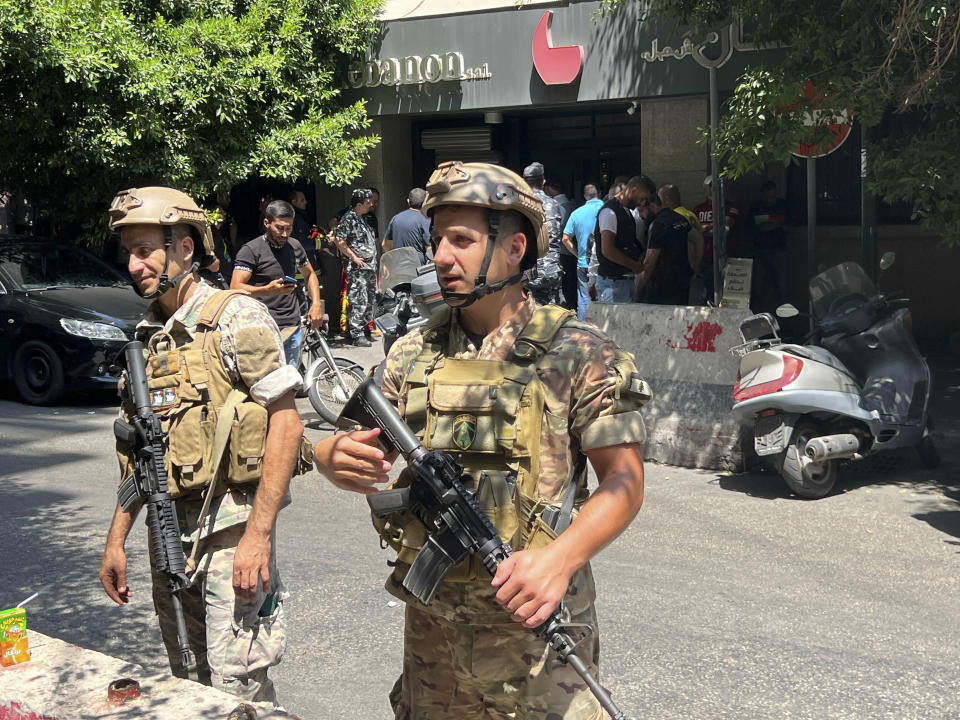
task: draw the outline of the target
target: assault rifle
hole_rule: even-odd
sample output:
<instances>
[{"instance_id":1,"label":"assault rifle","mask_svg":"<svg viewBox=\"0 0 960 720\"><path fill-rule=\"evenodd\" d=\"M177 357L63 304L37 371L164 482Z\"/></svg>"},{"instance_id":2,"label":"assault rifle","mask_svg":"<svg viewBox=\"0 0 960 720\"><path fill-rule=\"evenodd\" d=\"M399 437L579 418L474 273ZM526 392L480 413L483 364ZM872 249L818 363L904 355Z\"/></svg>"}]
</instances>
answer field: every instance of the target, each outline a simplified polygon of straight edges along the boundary
<instances>
[{"instance_id":1,"label":"assault rifle","mask_svg":"<svg viewBox=\"0 0 960 720\"><path fill-rule=\"evenodd\" d=\"M424 604L429 604L446 573L470 555L476 555L492 576L513 551L509 544L503 543L494 527L463 482L470 479L448 453L440 451L427 451L380 391L373 379L367 379L356 390L340 414L337 424L342 430L358 426L381 429L379 439L386 452L400 452L414 478L408 487L384 491L366 496L374 515L381 516L403 510L411 512L428 530L428 536L406 575L402 585ZM625 715L615 704L609 694L590 673L585 663L575 652L577 643L564 631L570 626L563 621L558 609L533 632L544 639L561 659L575 670L613 720L626 720Z\"/></svg>"},{"instance_id":2,"label":"assault rifle","mask_svg":"<svg viewBox=\"0 0 960 720\"><path fill-rule=\"evenodd\" d=\"M197 666L188 642L185 622L179 593L191 584L185 570L186 562L181 542L179 526L172 499L168 491L166 470L164 465L162 444L164 433L159 419L152 410L145 369L142 342L135 341L127 344L124 349L126 370L125 394L137 411L129 423L117 418L114 425L115 436L133 450L134 472L122 482L118 490L118 499L123 511L128 512L142 504L146 504L149 535L149 551L156 571L164 576L176 619L178 641L183 667L189 679L198 681Z\"/></svg>"}]
</instances>

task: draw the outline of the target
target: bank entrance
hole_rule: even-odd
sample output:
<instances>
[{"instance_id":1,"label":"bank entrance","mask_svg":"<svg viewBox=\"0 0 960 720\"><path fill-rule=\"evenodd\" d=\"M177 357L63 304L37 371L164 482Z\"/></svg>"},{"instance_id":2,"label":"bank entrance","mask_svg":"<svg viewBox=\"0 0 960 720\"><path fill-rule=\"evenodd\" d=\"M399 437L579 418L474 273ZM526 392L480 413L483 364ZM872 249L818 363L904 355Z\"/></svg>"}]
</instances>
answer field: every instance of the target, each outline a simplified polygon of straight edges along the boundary
<instances>
[{"instance_id":1,"label":"bank entrance","mask_svg":"<svg viewBox=\"0 0 960 720\"><path fill-rule=\"evenodd\" d=\"M423 119L412 124L413 168L412 184L423 184L437 164L451 160L496 162L517 170L534 160L544 163L548 178L559 182L572 199L579 201L584 183L599 182L605 190L617 175L635 175L641 170L640 113L626 113L622 102L613 107L607 105L585 113L582 107L574 111L539 111L494 113L457 117Z\"/></svg>"}]
</instances>

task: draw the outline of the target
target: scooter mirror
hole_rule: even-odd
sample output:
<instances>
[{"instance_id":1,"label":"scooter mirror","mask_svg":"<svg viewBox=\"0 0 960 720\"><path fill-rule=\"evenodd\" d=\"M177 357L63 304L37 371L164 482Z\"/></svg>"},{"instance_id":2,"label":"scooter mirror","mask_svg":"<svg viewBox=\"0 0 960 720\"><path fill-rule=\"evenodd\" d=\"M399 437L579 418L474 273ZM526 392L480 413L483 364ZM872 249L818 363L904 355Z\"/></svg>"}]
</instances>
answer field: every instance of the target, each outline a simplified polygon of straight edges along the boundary
<instances>
[{"instance_id":1,"label":"scooter mirror","mask_svg":"<svg viewBox=\"0 0 960 720\"><path fill-rule=\"evenodd\" d=\"M795 317L800 314L798 309L791 304L787 303L778 307L775 312L778 317L783 318L790 318Z\"/></svg>"},{"instance_id":2,"label":"scooter mirror","mask_svg":"<svg viewBox=\"0 0 960 720\"><path fill-rule=\"evenodd\" d=\"M896 253L892 251L888 251L881 256L879 263L879 268L884 271L890 268L894 263L896 259Z\"/></svg>"}]
</instances>

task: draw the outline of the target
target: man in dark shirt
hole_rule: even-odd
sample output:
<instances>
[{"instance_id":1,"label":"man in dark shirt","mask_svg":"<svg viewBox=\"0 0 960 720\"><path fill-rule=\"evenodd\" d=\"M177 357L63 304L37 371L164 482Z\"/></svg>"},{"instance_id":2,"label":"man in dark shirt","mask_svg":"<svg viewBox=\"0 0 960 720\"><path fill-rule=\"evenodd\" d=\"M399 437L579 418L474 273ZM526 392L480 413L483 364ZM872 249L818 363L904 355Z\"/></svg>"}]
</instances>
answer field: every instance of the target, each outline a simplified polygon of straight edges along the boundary
<instances>
[{"instance_id":1,"label":"man in dark shirt","mask_svg":"<svg viewBox=\"0 0 960 720\"><path fill-rule=\"evenodd\" d=\"M692 272L688 255L688 249L693 231L688 220L673 210L663 207L661 199L655 194L648 197L647 206L652 218L648 235L648 246L643 259L643 266L637 280L637 297L640 302L665 305L687 305Z\"/></svg>"},{"instance_id":2,"label":"man in dark shirt","mask_svg":"<svg viewBox=\"0 0 960 720\"><path fill-rule=\"evenodd\" d=\"M421 188L414 188L408 194L407 200L408 208L394 216L389 223L383 241L383 252L404 247L413 247L418 251L421 264L425 264L430 232L430 222L420 211L427 193Z\"/></svg>"},{"instance_id":3,"label":"man in dark shirt","mask_svg":"<svg viewBox=\"0 0 960 720\"><path fill-rule=\"evenodd\" d=\"M376 210L379 204L380 198L380 192L376 187L368 188L371 193L369 209L362 216L372 230L375 238L379 240L380 236L379 232L378 219L376 215Z\"/></svg>"},{"instance_id":4,"label":"man in dark shirt","mask_svg":"<svg viewBox=\"0 0 960 720\"><path fill-rule=\"evenodd\" d=\"M788 216L787 202L777 196L777 186L775 182L768 180L761 184L761 199L750 207L747 219L747 231L751 241L750 255L753 259L751 305L753 312L773 312L786 299L788 266L786 223Z\"/></svg>"},{"instance_id":5,"label":"man in dark shirt","mask_svg":"<svg viewBox=\"0 0 960 720\"><path fill-rule=\"evenodd\" d=\"M315 246L309 240L311 225L307 213L307 199L305 193L300 190L295 190L290 195L289 202L294 208L295 214L293 228L290 236L300 242L306 252L308 259L313 267L318 268L319 266L317 259Z\"/></svg>"},{"instance_id":6,"label":"man in dark shirt","mask_svg":"<svg viewBox=\"0 0 960 720\"><path fill-rule=\"evenodd\" d=\"M311 302L308 318L311 328L318 328L322 323L323 310L318 279L301 243L291 236L295 215L293 207L285 201L277 200L268 204L264 210L264 234L248 242L238 251L231 280L231 288L245 291L263 301L281 331L287 364L297 365L303 338L303 330L300 325L300 307L295 293L297 282L288 282L285 277L293 278L299 270L305 279Z\"/></svg>"},{"instance_id":7,"label":"man in dark shirt","mask_svg":"<svg viewBox=\"0 0 960 720\"><path fill-rule=\"evenodd\" d=\"M698 300L699 305L714 300L713 267L713 211L712 206L713 180L712 176L707 176L704 182L706 197L705 201L695 207L693 211L697 216L700 223L704 239L703 254L700 271L703 281L703 290ZM724 205L725 247L721 251L727 256L737 256L734 234L740 219L740 210L735 203L725 199Z\"/></svg>"},{"instance_id":8,"label":"man in dark shirt","mask_svg":"<svg viewBox=\"0 0 960 720\"><path fill-rule=\"evenodd\" d=\"M569 309L578 309L577 255L571 251L563 241L559 248L559 263L561 268L562 284L563 306ZM570 216L576 208L576 203L567 197L560 183L554 180L545 180L544 185L544 191L557 205L561 213L561 228L565 229Z\"/></svg>"}]
</instances>

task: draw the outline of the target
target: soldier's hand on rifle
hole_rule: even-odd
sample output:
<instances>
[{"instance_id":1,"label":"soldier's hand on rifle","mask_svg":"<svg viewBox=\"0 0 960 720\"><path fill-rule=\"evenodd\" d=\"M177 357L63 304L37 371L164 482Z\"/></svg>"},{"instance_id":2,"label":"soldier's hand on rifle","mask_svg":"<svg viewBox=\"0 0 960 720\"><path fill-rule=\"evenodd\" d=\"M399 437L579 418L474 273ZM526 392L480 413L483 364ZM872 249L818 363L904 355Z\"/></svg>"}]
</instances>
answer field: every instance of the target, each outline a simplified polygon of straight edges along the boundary
<instances>
[{"instance_id":1,"label":"soldier's hand on rifle","mask_svg":"<svg viewBox=\"0 0 960 720\"><path fill-rule=\"evenodd\" d=\"M376 440L380 432L379 428L371 430L358 430L334 435L317 443L314 449L314 462L317 470L339 488L365 494L372 494L378 492L374 484L387 482L391 464L377 444Z\"/></svg>"},{"instance_id":2,"label":"soldier's hand on rifle","mask_svg":"<svg viewBox=\"0 0 960 720\"><path fill-rule=\"evenodd\" d=\"M99 574L99 578L108 596L118 605L126 604L132 595L132 590L127 586L126 571L126 557L124 549L107 547L104 552Z\"/></svg>"},{"instance_id":3,"label":"soldier's hand on rifle","mask_svg":"<svg viewBox=\"0 0 960 720\"><path fill-rule=\"evenodd\" d=\"M567 590L572 572L567 569L561 557L548 547L516 552L500 564L491 584L499 589L496 595L497 602L511 614L511 618L529 628L534 628L546 621L561 602Z\"/></svg>"},{"instance_id":4,"label":"soldier's hand on rifle","mask_svg":"<svg viewBox=\"0 0 960 720\"><path fill-rule=\"evenodd\" d=\"M269 592L270 584L269 564L271 551L270 535L265 536L253 535L248 529L239 542L234 556L233 575L232 583L236 594L242 598L251 599L255 598L258 581L261 585L264 592Z\"/></svg>"}]
</instances>

